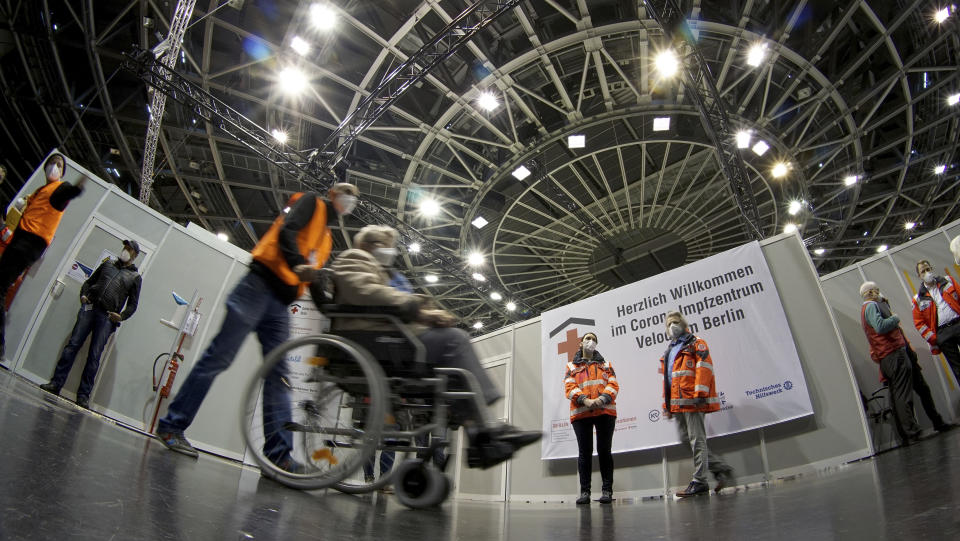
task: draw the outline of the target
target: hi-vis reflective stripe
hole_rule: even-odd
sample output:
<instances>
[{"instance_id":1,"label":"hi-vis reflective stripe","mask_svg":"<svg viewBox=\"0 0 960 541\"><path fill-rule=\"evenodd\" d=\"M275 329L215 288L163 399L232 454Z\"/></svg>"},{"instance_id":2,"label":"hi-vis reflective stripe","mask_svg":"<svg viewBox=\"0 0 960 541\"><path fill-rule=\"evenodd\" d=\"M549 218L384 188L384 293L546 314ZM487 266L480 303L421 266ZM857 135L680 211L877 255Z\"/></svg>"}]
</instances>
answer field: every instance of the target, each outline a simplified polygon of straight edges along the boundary
<instances>
[{"instance_id":1,"label":"hi-vis reflective stripe","mask_svg":"<svg viewBox=\"0 0 960 541\"><path fill-rule=\"evenodd\" d=\"M576 383L576 381L574 378L570 377L571 378L567 378L563 381L566 383Z\"/></svg>"},{"instance_id":2,"label":"hi-vis reflective stripe","mask_svg":"<svg viewBox=\"0 0 960 541\"><path fill-rule=\"evenodd\" d=\"M702 368L700 367L706 368L712 371L713 371L713 367L711 363L703 361L699 361L696 365L697 368Z\"/></svg>"},{"instance_id":3,"label":"hi-vis reflective stripe","mask_svg":"<svg viewBox=\"0 0 960 541\"><path fill-rule=\"evenodd\" d=\"M581 407L571 411L571 416L574 416L591 411L598 411L598 408ZM610 404L603 407L602 410L614 413L616 413L616 404Z\"/></svg>"},{"instance_id":4,"label":"hi-vis reflective stripe","mask_svg":"<svg viewBox=\"0 0 960 541\"><path fill-rule=\"evenodd\" d=\"M717 397L695 399L671 399L670 403L683 406L684 405L695 405L701 403L706 403L710 404L715 403L720 403L720 399Z\"/></svg>"},{"instance_id":5,"label":"hi-vis reflective stripe","mask_svg":"<svg viewBox=\"0 0 960 541\"><path fill-rule=\"evenodd\" d=\"M694 390L696 391L694 392L700 392L700 391L709 393L710 390L708 386L702 385L696 385Z\"/></svg>"},{"instance_id":6,"label":"hi-vis reflective stripe","mask_svg":"<svg viewBox=\"0 0 960 541\"><path fill-rule=\"evenodd\" d=\"M576 395L581 394L582 394L581 390L578 388L576 388L572 390L571 391L567 396L568 399L572 400Z\"/></svg>"},{"instance_id":7,"label":"hi-vis reflective stripe","mask_svg":"<svg viewBox=\"0 0 960 541\"><path fill-rule=\"evenodd\" d=\"M675 378L685 376L694 376L695 372L691 370L680 370L678 371L673 371L672 373L672 377Z\"/></svg>"},{"instance_id":8,"label":"hi-vis reflective stripe","mask_svg":"<svg viewBox=\"0 0 960 541\"><path fill-rule=\"evenodd\" d=\"M929 331L929 327L927 325L923 325L918 329L921 334L924 334L928 332Z\"/></svg>"},{"instance_id":9,"label":"hi-vis reflective stripe","mask_svg":"<svg viewBox=\"0 0 960 541\"><path fill-rule=\"evenodd\" d=\"M593 385L602 385L606 383L604 380L600 379L595 379L597 380L588 380L583 382L580 386L582 388Z\"/></svg>"},{"instance_id":10,"label":"hi-vis reflective stripe","mask_svg":"<svg viewBox=\"0 0 960 541\"><path fill-rule=\"evenodd\" d=\"M616 390L609 386L606 386L603 392L608 394L612 397L616 397L618 393L617 392Z\"/></svg>"}]
</instances>

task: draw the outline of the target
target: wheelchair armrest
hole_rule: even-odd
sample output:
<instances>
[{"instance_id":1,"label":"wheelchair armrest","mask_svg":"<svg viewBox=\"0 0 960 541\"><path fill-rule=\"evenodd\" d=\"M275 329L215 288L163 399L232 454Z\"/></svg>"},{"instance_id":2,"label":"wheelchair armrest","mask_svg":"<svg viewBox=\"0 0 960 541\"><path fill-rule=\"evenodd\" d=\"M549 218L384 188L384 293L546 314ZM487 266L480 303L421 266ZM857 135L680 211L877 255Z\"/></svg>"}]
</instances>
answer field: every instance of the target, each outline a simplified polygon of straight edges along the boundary
<instances>
[{"instance_id":1,"label":"wheelchair armrest","mask_svg":"<svg viewBox=\"0 0 960 541\"><path fill-rule=\"evenodd\" d=\"M327 314L332 313L348 315L351 314L376 315L389 316L396 317L405 320L409 315L409 310L405 310L403 307L393 306L359 305L329 304L322 304L317 307L321 313Z\"/></svg>"}]
</instances>

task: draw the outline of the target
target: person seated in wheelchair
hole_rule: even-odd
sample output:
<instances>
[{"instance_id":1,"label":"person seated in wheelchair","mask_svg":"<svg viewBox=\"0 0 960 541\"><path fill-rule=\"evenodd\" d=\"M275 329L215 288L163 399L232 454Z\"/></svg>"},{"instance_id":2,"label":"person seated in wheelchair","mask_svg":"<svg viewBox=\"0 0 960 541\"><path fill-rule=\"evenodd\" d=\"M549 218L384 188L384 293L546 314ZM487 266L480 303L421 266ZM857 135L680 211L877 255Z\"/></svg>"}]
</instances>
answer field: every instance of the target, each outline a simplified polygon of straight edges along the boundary
<instances>
[{"instance_id":1,"label":"person seated in wheelchair","mask_svg":"<svg viewBox=\"0 0 960 541\"><path fill-rule=\"evenodd\" d=\"M397 231L386 226L367 225L354 236L354 248L342 252L329 267L333 284L333 301L339 305L384 306L395 307L405 314L409 327L425 347L427 365L464 369L476 378L483 395L483 402L489 406L502 398L502 393L482 367L465 331L454 327L458 320L453 314L436 308L429 308L425 297L400 291L391 286L388 270L396 256ZM484 424L482 414L466 400L451 402L451 417L467 428L471 444L468 456L471 466L488 467L510 458L515 451L540 439L541 431L524 431L506 424ZM357 331L390 331L395 329L390 323L375 319L337 317L332 323L331 333L348 335Z\"/></svg>"}]
</instances>

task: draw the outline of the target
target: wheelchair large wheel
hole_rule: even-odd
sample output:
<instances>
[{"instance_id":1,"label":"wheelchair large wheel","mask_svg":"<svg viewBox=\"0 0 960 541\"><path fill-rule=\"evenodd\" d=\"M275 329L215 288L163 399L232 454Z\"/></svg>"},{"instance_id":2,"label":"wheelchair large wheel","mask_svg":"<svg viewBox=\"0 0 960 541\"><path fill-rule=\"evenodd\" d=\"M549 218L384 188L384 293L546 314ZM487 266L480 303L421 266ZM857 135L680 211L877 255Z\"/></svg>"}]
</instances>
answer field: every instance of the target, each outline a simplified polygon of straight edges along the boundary
<instances>
[{"instance_id":1,"label":"wheelchair large wheel","mask_svg":"<svg viewBox=\"0 0 960 541\"><path fill-rule=\"evenodd\" d=\"M364 349L351 341L331 335L313 335L289 341L273 350L247 386L241 413L242 430L248 451L259 465L263 474L288 486L305 490L327 488L358 470L375 452L387 414L388 394L385 376L378 362Z\"/></svg>"},{"instance_id":2,"label":"wheelchair large wheel","mask_svg":"<svg viewBox=\"0 0 960 541\"><path fill-rule=\"evenodd\" d=\"M411 459L403 462L396 468L393 476L394 486L398 500L407 507L418 509L434 507L443 503L449 495L450 489L450 483L448 477L437 468L420 459Z\"/></svg>"}]
</instances>

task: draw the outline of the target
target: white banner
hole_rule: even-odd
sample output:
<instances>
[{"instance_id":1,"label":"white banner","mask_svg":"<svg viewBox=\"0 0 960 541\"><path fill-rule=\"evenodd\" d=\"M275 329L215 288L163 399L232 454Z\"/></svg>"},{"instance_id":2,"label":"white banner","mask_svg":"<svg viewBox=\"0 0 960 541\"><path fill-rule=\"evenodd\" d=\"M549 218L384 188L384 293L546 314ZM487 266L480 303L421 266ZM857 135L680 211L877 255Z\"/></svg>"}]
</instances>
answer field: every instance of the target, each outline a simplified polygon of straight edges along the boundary
<instances>
[{"instance_id":1,"label":"white banner","mask_svg":"<svg viewBox=\"0 0 960 541\"><path fill-rule=\"evenodd\" d=\"M659 360L670 344L665 335L665 314L673 309L683 312L694 334L706 340L712 357L721 410L706 416L708 436L731 434L813 414L812 407L798 356L779 297L758 242L754 242L647 279L612 290L542 314L543 431L542 459L577 457L577 443L569 419L569 402L564 395L563 383L566 362L572 360L581 336L590 330L598 335L597 351L614 366L621 389L617 398L618 421L613 443L614 453L667 446L680 442L674 423L662 418L662 379L658 372Z\"/></svg>"}]
</instances>

